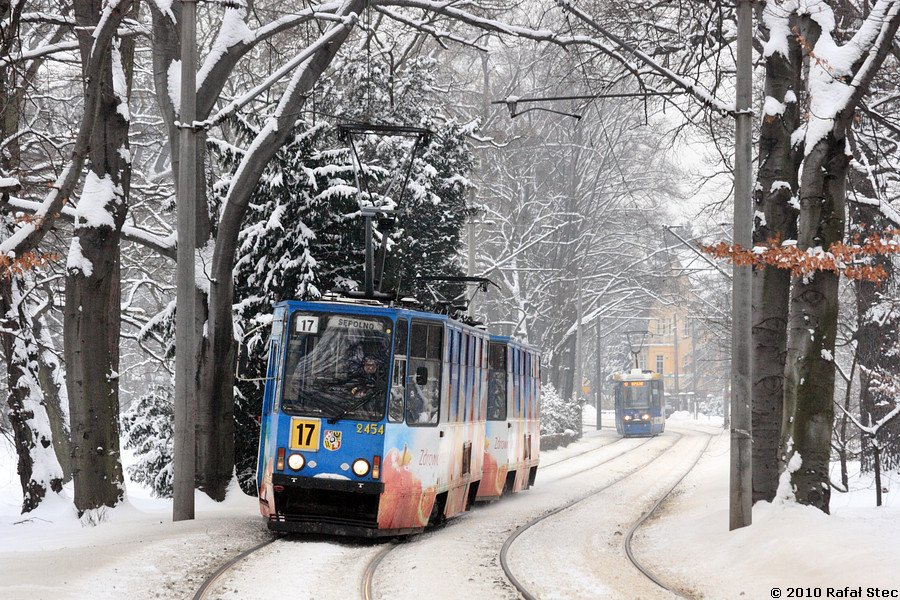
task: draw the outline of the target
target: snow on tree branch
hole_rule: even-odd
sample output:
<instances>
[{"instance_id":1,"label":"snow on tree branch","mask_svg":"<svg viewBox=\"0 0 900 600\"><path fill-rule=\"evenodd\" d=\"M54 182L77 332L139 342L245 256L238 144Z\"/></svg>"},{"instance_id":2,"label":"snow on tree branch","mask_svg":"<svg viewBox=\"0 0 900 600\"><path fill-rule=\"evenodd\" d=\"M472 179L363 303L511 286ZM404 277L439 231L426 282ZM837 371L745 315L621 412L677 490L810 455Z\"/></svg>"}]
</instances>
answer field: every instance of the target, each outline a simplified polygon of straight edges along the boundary
<instances>
[{"instance_id":1,"label":"snow on tree branch","mask_svg":"<svg viewBox=\"0 0 900 600\"><path fill-rule=\"evenodd\" d=\"M86 159L101 96L100 90L103 80L102 67L120 23L130 8L131 0L111 0L104 8L98 25L93 32L94 42L83 78L85 82L84 109L81 123L69 164L64 168L35 213L36 219L21 223L19 228L8 238L0 244L0 254L15 262L34 249L48 231L70 197L80 177L82 168Z\"/></svg>"}]
</instances>

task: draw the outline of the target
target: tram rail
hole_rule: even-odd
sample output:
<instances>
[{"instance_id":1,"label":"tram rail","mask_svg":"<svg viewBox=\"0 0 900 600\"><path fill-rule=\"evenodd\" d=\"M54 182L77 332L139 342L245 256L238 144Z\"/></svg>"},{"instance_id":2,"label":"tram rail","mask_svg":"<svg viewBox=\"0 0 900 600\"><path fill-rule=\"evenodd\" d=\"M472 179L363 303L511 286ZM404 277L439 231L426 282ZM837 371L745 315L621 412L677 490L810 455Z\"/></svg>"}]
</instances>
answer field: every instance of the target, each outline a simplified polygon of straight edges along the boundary
<instances>
[{"instance_id":1,"label":"tram rail","mask_svg":"<svg viewBox=\"0 0 900 600\"><path fill-rule=\"evenodd\" d=\"M526 523L515 530L505 541L500 552L500 563L507 578L516 590L527 600L539 600L537 596L519 579L515 575L509 563L509 552L518 538L525 532L540 523L602 493L641 471L646 467L665 455L669 448L666 448L651 458L601 487L584 494ZM704 433L707 437L707 442L694 460L677 481L664 491L650 509L637 520L630 528L624 543L625 556L643 576L658 586L682 598L689 598L661 580L640 563L634 555L631 544L635 532L659 507L663 502L695 467L704 454L714 436ZM677 438L675 443L681 440L684 436L676 432ZM613 460L619 456L608 459Z\"/></svg>"}]
</instances>

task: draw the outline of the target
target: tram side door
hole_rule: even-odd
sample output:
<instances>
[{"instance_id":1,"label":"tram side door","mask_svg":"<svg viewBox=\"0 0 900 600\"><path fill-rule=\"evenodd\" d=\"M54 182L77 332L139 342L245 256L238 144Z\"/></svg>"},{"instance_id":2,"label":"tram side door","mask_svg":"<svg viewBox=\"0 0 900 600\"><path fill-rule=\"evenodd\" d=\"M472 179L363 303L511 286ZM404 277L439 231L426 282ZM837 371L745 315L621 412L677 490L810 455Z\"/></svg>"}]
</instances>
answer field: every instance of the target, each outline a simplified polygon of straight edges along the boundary
<instances>
[{"instance_id":1,"label":"tram side door","mask_svg":"<svg viewBox=\"0 0 900 600\"><path fill-rule=\"evenodd\" d=\"M260 415L260 437L258 451L257 480L257 489L261 490L265 473L266 464L270 455L273 444L269 443L273 407L280 392L280 384L283 378L282 369L282 352L285 315L287 311L284 307L280 307L275 310L268 350L268 365L267 369Z\"/></svg>"},{"instance_id":2,"label":"tram side door","mask_svg":"<svg viewBox=\"0 0 900 600\"><path fill-rule=\"evenodd\" d=\"M655 380L651 382L652 413L651 411L652 424L656 426L663 426L665 422L665 401L662 386L662 382L659 380Z\"/></svg>"},{"instance_id":3,"label":"tram side door","mask_svg":"<svg viewBox=\"0 0 900 600\"><path fill-rule=\"evenodd\" d=\"M621 380L614 383L614 404L616 432L624 436L623 409L623 388Z\"/></svg>"}]
</instances>

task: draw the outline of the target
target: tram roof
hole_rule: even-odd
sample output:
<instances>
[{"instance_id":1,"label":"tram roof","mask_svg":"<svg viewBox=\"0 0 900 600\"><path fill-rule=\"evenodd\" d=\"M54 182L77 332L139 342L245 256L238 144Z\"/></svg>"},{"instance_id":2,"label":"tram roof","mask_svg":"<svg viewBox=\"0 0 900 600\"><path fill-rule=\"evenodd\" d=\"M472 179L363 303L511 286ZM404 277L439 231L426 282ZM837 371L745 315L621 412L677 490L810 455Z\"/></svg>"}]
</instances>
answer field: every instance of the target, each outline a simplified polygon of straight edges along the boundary
<instances>
[{"instance_id":1,"label":"tram roof","mask_svg":"<svg viewBox=\"0 0 900 600\"><path fill-rule=\"evenodd\" d=\"M284 306L291 312L302 309L327 310L357 314L400 316L444 322L486 334L485 330L469 325L444 314L429 312L403 307L392 307L378 301L363 299L342 298L311 301L287 300L276 303L275 307Z\"/></svg>"},{"instance_id":2,"label":"tram roof","mask_svg":"<svg viewBox=\"0 0 900 600\"><path fill-rule=\"evenodd\" d=\"M539 354L541 353L539 349L529 344L508 336L490 334L490 341L497 343L504 343L526 349Z\"/></svg>"},{"instance_id":3,"label":"tram roof","mask_svg":"<svg viewBox=\"0 0 900 600\"><path fill-rule=\"evenodd\" d=\"M629 371L622 373L617 373L613 375L613 380L626 380L630 381L641 380L649 380L660 379L661 375L658 373L650 371L644 371L634 368Z\"/></svg>"}]
</instances>

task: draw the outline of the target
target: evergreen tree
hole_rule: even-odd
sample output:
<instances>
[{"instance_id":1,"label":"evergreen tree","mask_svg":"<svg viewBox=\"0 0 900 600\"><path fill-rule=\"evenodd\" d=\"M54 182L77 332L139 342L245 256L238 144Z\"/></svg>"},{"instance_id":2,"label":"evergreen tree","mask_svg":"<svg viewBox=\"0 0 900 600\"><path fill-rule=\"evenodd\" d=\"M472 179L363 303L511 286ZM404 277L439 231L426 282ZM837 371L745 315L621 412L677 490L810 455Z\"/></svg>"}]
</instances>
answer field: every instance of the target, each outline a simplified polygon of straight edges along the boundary
<instances>
[{"instance_id":1,"label":"evergreen tree","mask_svg":"<svg viewBox=\"0 0 900 600\"><path fill-rule=\"evenodd\" d=\"M162 498L172 498L173 489L174 409L171 386L164 386L156 384L133 404L122 417L125 448L134 450L136 461L132 466L126 467L131 479L150 488L154 496Z\"/></svg>"},{"instance_id":2,"label":"evergreen tree","mask_svg":"<svg viewBox=\"0 0 900 600\"><path fill-rule=\"evenodd\" d=\"M460 276L457 260L461 229L466 217L467 174L473 161L465 140L471 129L437 114L433 78L434 60L418 59L407 64L407 70L387 76L387 70L350 62L326 83L321 93L331 103L320 110L355 123L368 118L374 104L383 118L372 121L428 128L433 134L415 156L406 193L398 194L411 148L409 138L367 136L357 142L362 171L369 182L369 197L360 198L349 147L339 139L334 124L299 118L291 139L269 164L251 201L235 267L235 316L238 333L251 330L267 318L274 303L286 299L315 299L335 288L361 287L364 277L364 223L359 207L364 202L400 210L393 220L379 219L375 237L389 236L383 291L415 296L428 308L434 307L434 297L427 293L420 276ZM240 382L237 387L235 413L235 466L244 491L253 491L259 430L258 419L263 382ZM263 377L265 359L264 328L245 342L250 350L244 372L248 378ZM234 173L242 154L237 145L214 140L209 143L225 173ZM232 122L234 134L244 143L258 133L262 121L252 117L243 117ZM440 294L450 299L460 292L458 285L436 285ZM226 174L215 188L225 190L230 176ZM398 178L389 197L384 194L392 179Z\"/></svg>"}]
</instances>

